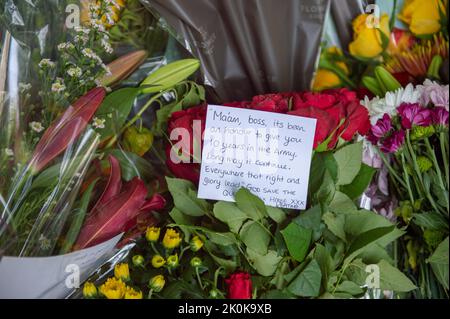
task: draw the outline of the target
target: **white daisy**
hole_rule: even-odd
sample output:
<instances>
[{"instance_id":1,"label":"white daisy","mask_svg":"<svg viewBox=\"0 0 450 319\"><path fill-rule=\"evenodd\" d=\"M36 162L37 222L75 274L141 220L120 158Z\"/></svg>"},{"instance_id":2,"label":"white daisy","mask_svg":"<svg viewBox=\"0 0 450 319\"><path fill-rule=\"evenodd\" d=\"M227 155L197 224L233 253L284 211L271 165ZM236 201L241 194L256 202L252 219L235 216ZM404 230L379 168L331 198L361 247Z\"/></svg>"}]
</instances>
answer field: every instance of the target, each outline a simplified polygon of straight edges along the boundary
<instances>
[{"instance_id":1,"label":"white daisy","mask_svg":"<svg viewBox=\"0 0 450 319\"><path fill-rule=\"evenodd\" d=\"M82 75L82 71L81 68L77 67L73 67L67 70L67 74L72 77L80 77Z\"/></svg>"},{"instance_id":2,"label":"white daisy","mask_svg":"<svg viewBox=\"0 0 450 319\"><path fill-rule=\"evenodd\" d=\"M100 119L96 117L93 120L93 124L92 124L94 128L101 129L105 128L105 124L106 120L104 119Z\"/></svg>"},{"instance_id":3,"label":"white daisy","mask_svg":"<svg viewBox=\"0 0 450 319\"><path fill-rule=\"evenodd\" d=\"M40 122L36 122L34 121L29 124L29 125L32 130L38 133L42 132L45 129Z\"/></svg>"},{"instance_id":4,"label":"white daisy","mask_svg":"<svg viewBox=\"0 0 450 319\"><path fill-rule=\"evenodd\" d=\"M53 68L57 65L49 59L42 59L39 64L39 68L43 69L44 68L48 67L49 68Z\"/></svg>"},{"instance_id":5,"label":"white daisy","mask_svg":"<svg viewBox=\"0 0 450 319\"><path fill-rule=\"evenodd\" d=\"M66 86L62 83L58 82L56 82L52 84L52 89L51 87L52 92L56 93L60 93L64 91L66 88Z\"/></svg>"}]
</instances>

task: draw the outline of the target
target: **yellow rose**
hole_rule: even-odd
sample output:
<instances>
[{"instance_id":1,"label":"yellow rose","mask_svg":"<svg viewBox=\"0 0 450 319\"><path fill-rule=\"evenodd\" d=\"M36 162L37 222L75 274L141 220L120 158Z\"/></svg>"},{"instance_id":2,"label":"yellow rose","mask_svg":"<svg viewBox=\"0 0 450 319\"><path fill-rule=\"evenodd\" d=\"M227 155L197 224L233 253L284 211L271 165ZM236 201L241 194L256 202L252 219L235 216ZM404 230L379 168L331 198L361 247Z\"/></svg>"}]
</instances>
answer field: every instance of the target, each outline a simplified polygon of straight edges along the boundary
<instances>
[{"instance_id":1,"label":"yellow rose","mask_svg":"<svg viewBox=\"0 0 450 319\"><path fill-rule=\"evenodd\" d=\"M158 275L150 279L149 284L150 289L154 290L153 291L158 293L159 292L164 288L165 284L165 279L163 275Z\"/></svg>"},{"instance_id":2,"label":"yellow rose","mask_svg":"<svg viewBox=\"0 0 450 319\"><path fill-rule=\"evenodd\" d=\"M160 228L156 227L148 227L146 231L145 238L150 242L154 242L158 241L160 234Z\"/></svg>"},{"instance_id":3,"label":"yellow rose","mask_svg":"<svg viewBox=\"0 0 450 319\"><path fill-rule=\"evenodd\" d=\"M127 263L120 263L122 264L117 264L114 269L114 274L115 278L120 279L124 281L128 281L130 278L130 276L129 267Z\"/></svg>"},{"instance_id":4,"label":"yellow rose","mask_svg":"<svg viewBox=\"0 0 450 319\"><path fill-rule=\"evenodd\" d=\"M99 5L101 1L95 0L81 0L81 13L80 20L83 25L89 22L90 5ZM115 24L120 20L120 13L125 6L125 0L115 0L116 5L112 4L108 6L112 13L111 18ZM108 23L106 15L103 15L101 18L102 23L106 28L110 28L112 25Z\"/></svg>"},{"instance_id":5,"label":"yellow rose","mask_svg":"<svg viewBox=\"0 0 450 319\"><path fill-rule=\"evenodd\" d=\"M122 280L114 278L109 278L104 284L99 287L99 292L103 295L108 299L122 299L124 296L126 290L126 286L124 282Z\"/></svg>"},{"instance_id":6,"label":"yellow rose","mask_svg":"<svg viewBox=\"0 0 450 319\"><path fill-rule=\"evenodd\" d=\"M92 283L90 282L86 282L83 287L83 296L86 298L91 299L96 297L97 295L97 290L96 286Z\"/></svg>"},{"instance_id":7,"label":"yellow rose","mask_svg":"<svg viewBox=\"0 0 450 319\"><path fill-rule=\"evenodd\" d=\"M164 258L163 257L159 255L154 255L151 261L153 267L155 268L159 268L164 266L166 262Z\"/></svg>"},{"instance_id":8,"label":"yellow rose","mask_svg":"<svg viewBox=\"0 0 450 319\"><path fill-rule=\"evenodd\" d=\"M406 0L401 12L398 17L404 22L409 25L410 31L417 35L428 35L436 33L441 30L440 15L440 11L445 14L446 14L445 4L440 0Z\"/></svg>"},{"instance_id":9,"label":"yellow rose","mask_svg":"<svg viewBox=\"0 0 450 319\"><path fill-rule=\"evenodd\" d=\"M376 28L367 23L369 15L367 14L362 14L353 21L354 39L349 45L349 53L354 56L368 59L378 57L384 50L382 36L383 33L388 41L390 36L389 23L389 17L386 13L382 15L379 22L379 28Z\"/></svg>"},{"instance_id":10,"label":"yellow rose","mask_svg":"<svg viewBox=\"0 0 450 319\"><path fill-rule=\"evenodd\" d=\"M195 236L191 239L190 243L190 247L192 251L196 252L200 250L203 246L204 244L202 240L201 240L199 236Z\"/></svg>"},{"instance_id":11,"label":"yellow rose","mask_svg":"<svg viewBox=\"0 0 450 319\"><path fill-rule=\"evenodd\" d=\"M316 73L313 84L313 91L320 91L333 88L338 87L342 85L342 81L336 73L331 70L320 68ZM321 58L326 60L333 64L337 68L341 70L345 75L349 75L349 70L346 64L342 61L332 61L338 57L342 57L343 55L342 51L338 48L333 46L327 49L323 54Z\"/></svg>"},{"instance_id":12,"label":"yellow rose","mask_svg":"<svg viewBox=\"0 0 450 319\"><path fill-rule=\"evenodd\" d=\"M167 229L163 239L163 243L164 247L168 249L172 249L178 247L180 244L182 239L180 233L179 233L173 229Z\"/></svg>"},{"instance_id":13,"label":"yellow rose","mask_svg":"<svg viewBox=\"0 0 450 319\"><path fill-rule=\"evenodd\" d=\"M141 291L137 291L130 287L126 287L125 296L124 294L124 299L143 299L143 295Z\"/></svg>"}]
</instances>

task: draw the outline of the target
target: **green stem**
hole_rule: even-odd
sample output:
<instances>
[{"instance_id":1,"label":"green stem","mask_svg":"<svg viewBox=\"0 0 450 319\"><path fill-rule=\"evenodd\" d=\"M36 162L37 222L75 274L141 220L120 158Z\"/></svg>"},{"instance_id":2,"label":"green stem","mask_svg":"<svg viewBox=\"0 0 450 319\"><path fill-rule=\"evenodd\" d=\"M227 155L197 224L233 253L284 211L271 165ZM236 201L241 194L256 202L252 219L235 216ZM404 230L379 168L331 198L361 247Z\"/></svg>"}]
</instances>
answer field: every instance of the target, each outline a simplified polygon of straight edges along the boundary
<instances>
[{"instance_id":1,"label":"green stem","mask_svg":"<svg viewBox=\"0 0 450 319\"><path fill-rule=\"evenodd\" d=\"M203 290L206 288L203 285L198 269L198 267L195 267L196 276L201 289Z\"/></svg>"},{"instance_id":2,"label":"green stem","mask_svg":"<svg viewBox=\"0 0 450 319\"><path fill-rule=\"evenodd\" d=\"M181 250L179 258L179 260L180 262L185 252L191 248L188 246L186 247L185 247Z\"/></svg>"},{"instance_id":3,"label":"green stem","mask_svg":"<svg viewBox=\"0 0 450 319\"><path fill-rule=\"evenodd\" d=\"M381 151L377 149L377 151L383 162L388 169L389 173L405 188L407 188L407 186L403 180L402 180L389 163L388 161L382 152L383 151Z\"/></svg>"},{"instance_id":4,"label":"green stem","mask_svg":"<svg viewBox=\"0 0 450 319\"><path fill-rule=\"evenodd\" d=\"M449 208L449 200L442 174L435 152L431 146L431 145L428 138L425 138L425 143L429 153L430 153L435 167L435 170L438 176L439 182L441 186L442 190L444 190L447 212L448 214Z\"/></svg>"},{"instance_id":5,"label":"green stem","mask_svg":"<svg viewBox=\"0 0 450 319\"><path fill-rule=\"evenodd\" d=\"M407 189L409 194L412 206L414 206L415 201L414 198L412 191L408 174L406 167L407 167L406 164L405 157L403 153L401 153L402 164L403 168L403 174L407 185Z\"/></svg>"},{"instance_id":6,"label":"green stem","mask_svg":"<svg viewBox=\"0 0 450 319\"><path fill-rule=\"evenodd\" d=\"M445 172L446 184L448 188L449 186L449 170L448 155L447 151L446 134L443 132L441 132L439 137L440 141L441 151L442 156L442 160L444 164L444 168Z\"/></svg>"},{"instance_id":7,"label":"green stem","mask_svg":"<svg viewBox=\"0 0 450 319\"><path fill-rule=\"evenodd\" d=\"M159 251L157 250L154 244L154 242L151 242L150 244L153 251L156 255L160 255Z\"/></svg>"},{"instance_id":8,"label":"green stem","mask_svg":"<svg viewBox=\"0 0 450 319\"><path fill-rule=\"evenodd\" d=\"M152 299L153 289L150 289L149 293L148 294L148 299Z\"/></svg>"}]
</instances>

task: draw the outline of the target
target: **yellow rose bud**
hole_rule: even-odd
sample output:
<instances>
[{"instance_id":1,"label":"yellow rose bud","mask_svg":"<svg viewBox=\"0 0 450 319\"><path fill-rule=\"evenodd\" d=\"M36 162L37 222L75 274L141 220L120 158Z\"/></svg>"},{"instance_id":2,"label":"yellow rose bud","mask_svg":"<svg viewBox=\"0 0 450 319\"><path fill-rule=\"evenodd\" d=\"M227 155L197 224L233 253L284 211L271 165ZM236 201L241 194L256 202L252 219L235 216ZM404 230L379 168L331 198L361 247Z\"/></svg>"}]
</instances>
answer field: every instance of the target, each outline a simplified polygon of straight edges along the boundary
<instances>
[{"instance_id":1,"label":"yellow rose bud","mask_svg":"<svg viewBox=\"0 0 450 319\"><path fill-rule=\"evenodd\" d=\"M146 231L145 238L150 242L154 242L158 241L160 234L160 228L156 227L148 227Z\"/></svg>"},{"instance_id":2,"label":"yellow rose bud","mask_svg":"<svg viewBox=\"0 0 450 319\"><path fill-rule=\"evenodd\" d=\"M163 275L158 275L150 279L149 284L150 289L154 290L153 291L158 293L159 292L164 288L165 284L165 279Z\"/></svg>"},{"instance_id":3,"label":"yellow rose bud","mask_svg":"<svg viewBox=\"0 0 450 319\"><path fill-rule=\"evenodd\" d=\"M126 290L126 286L124 282L122 280L115 278L109 278L104 284L99 287L99 292L108 299L122 299L124 296Z\"/></svg>"},{"instance_id":4,"label":"yellow rose bud","mask_svg":"<svg viewBox=\"0 0 450 319\"><path fill-rule=\"evenodd\" d=\"M190 247L192 251L196 252L200 250L203 246L204 244L202 240L201 240L199 236L195 236L191 239L190 243Z\"/></svg>"},{"instance_id":5,"label":"yellow rose bud","mask_svg":"<svg viewBox=\"0 0 450 319\"><path fill-rule=\"evenodd\" d=\"M387 45L390 37L389 22L389 17L386 13L382 15L379 21L379 29L374 25L367 24L369 15L367 14L362 14L355 19L353 23L354 39L349 45L349 50L350 54L356 57L371 59L377 57L382 54L385 48L383 45L382 33L386 37Z\"/></svg>"},{"instance_id":6,"label":"yellow rose bud","mask_svg":"<svg viewBox=\"0 0 450 319\"><path fill-rule=\"evenodd\" d=\"M200 267L202 265L202 261L199 257L196 257L192 258L190 262L191 266L197 268L195 267Z\"/></svg>"},{"instance_id":7,"label":"yellow rose bud","mask_svg":"<svg viewBox=\"0 0 450 319\"><path fill-rule=\"evenodd\" d=\"M173 254L175 255L170 255L167 259L167 265L171 268L175 268L177 267L179 263L179 259L177 254Z\"/></svg>"},{"instance_id":8,"label":"yellow rose bud","mask_svg":"<svg viewBox=\"0 0 450 319\"><path fill-rule=\"evenodd\" d=\"M143 256L141 255L134 255L132 258L133 265L137 267L143 267L145 261Z\"/></svg>"},{"instance_id":9,"label":"yellow rose bud","mask_svg":"<svg viewBox=\"0 0 450 319\"><path fill-rule=\"evenodd\" d=\"M334 71L327 69L320 68L316 73L313 84L313 91L321 91L326 89L330 89L342 86L342 82L339 76ZM336 60L340 57L343 57L343 52L337 47L333 46L326 49L322 55L320 59L324 59L330 63L336 68L341 70L345 75L349 75L349 70L346 64L342 61Z\"/></svg>"},{"instance_id":10,"label":"yellow rose bud","mask_svg":"<svg viewBox=\"0 0 450 319\"><path fill-rule=\"evenodd\" d=\"M179 233L173 229L167 229L163 239L163 243L164 247L168 249L172 249L178 247L180 244L182 239L180 233Z\"/></svg>"},{"instance_id":11,"label":"yellow rose bud","mask_svg":"<svg viewBox=\"0 0 450 319\"><path fill-rule=\"evenodd\" d=\"M164 266L166 262L164 258L163 257L159 255L154 255L151 261L153 267L155 268L159 268Z\"/></svg>"},{"instance_id":12,"label":"yellow rose bud","mask_svg":"<svg viewBox=\"0 0 450 319\"><path fill-rule=\"evenodd\" d=\"M119 263L121 264L117 264L114 269L114 274L115 278L120 279L124 281L128 281L130 278L130 276L129 267L127 263Z\"/></svg>"},{"instance_id":13,"label":"yellow rose bud","mask_svg":"<svg viewBox=\"0 0 450 319\"><path fill-rule=\"evenodd\" d=\"M442 1L438 0L406 0L401 12L398 17L404 22L409 25L410 31L416 35L430 35L438 32L441 30L440 11L445 15L446 15L445 7Z\"/></svg>"},{"instance_id":14,"label":"yellow rose bud","mask_svg":"<svg viewBox=\"0 0 450 319\"><path fill-rule=\"evenodd\" d=\"M96 286L92 283L90 282L86 282L83 287L83 294L84 298L92 299L97 297L97 290Z\"/></svg>"},{"instance_id":15,"label":"yellow rose bud","mask_svg":"<svg viewBox=\"0 0 450 319\"><path fill-rule=\"evenodd\" d=\"M130 287L127 287L125 293L124 299L143 299L143 295L141 291L138 291Z\"/></svg>"}]
</instances>

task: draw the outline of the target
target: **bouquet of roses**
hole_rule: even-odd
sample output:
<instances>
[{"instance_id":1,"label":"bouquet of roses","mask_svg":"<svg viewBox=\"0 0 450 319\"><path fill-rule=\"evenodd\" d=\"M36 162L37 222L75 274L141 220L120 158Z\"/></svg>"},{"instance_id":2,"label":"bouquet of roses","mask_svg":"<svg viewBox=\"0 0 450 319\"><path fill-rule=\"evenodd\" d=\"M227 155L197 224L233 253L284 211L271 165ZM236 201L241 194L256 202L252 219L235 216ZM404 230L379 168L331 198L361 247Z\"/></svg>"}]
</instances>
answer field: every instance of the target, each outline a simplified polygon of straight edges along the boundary
<instances>
[{"instance_id":1,"label":"bouquet of roses","mask_svg":"<svg viewBox=\"0 0 450 319\"><path fill-rule=\"evenodd\" d=\"M395 211L397 216L408 228L408 235L399 243L405 256L399 260L399 266L403 261L407 271L421 289L416 293L416 297L439 298L448 294L448 251L449 193L448 131L449 109L448 87L427 80L424 84L415 88L411 85L403 89L390 93L383 99L366 100L366 104L372 116L372 126L366 139L378 150L374 155L381 158L388 171L391 183L391 191L401 203Z\"/></svg>"},{"instance_id":2,"label":"bouquet of roses","mask_svg":"<svg viewBox=\"0 0 450 319\"><path fill-rule=\"evenodd\" d=\"M343 89L327 91L321 94L307 92L263 95L255 97L252 101L228 103L228 107L237 107L317 118L318 122L315 137L307 210L303 212L266 206L262 200L243 187L236 191L234 203L221 201L213 202L197 198L199 163L173 162L176 156L195 159L195 145L201 145L202 134L190 134L191 140L180 149L177 138L166 145L167 164L175 178L167 177L166 182L173 201L167 205L172 208L166 220L162 219L158 228L148 227L145 238L138 239L136 246L105 282L105 276L93 277L84 286L83 293L86 298L240 298L359 298L365 296L379 296L380 290L390 290L400 293L415 289L413 283L396 268L388 252L389 244L405 233L383 217L368 210L358 208L357 201L370 183L375 170L362 163L362 143L354 141L358 134L365 135L370 128L368 111L359 102L354 92ZM193 132L196 121L201 121L200 129L204 131L206 104L171 113L167 125L168 135L178 127ZM367 279L371 266L379 269L380 278L377 284L371 284Z\"/></svg>"}]
</instances>

